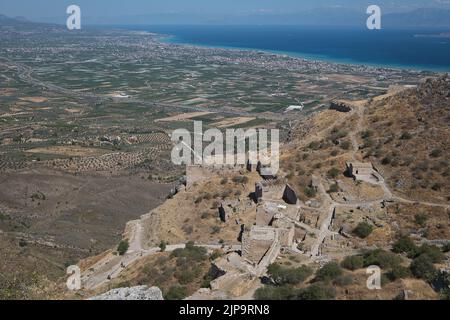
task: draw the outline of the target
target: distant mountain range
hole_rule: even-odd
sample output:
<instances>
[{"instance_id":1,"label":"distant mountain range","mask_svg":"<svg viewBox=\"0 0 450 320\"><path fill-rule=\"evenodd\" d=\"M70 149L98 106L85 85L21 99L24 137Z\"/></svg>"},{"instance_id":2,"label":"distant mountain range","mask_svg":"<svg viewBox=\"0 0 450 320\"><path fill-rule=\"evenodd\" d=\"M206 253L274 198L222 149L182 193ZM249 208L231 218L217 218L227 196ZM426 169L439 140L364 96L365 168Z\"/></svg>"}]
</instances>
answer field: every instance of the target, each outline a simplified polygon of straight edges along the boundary
<instances>
[{"instance_id":1,"label":"distant mountain range","mask_svg":"<svg viewBox=\"0 0 450 320\"><path fill-rule=\"evenodd\" d=\"M385 26L390 27L404 26L405 27L450 27L450 10L430 9L423 8L425 9L418 9L408 13L393 13L385 15L383 22Z\"/></svg>"},{"instance_id":2,"label":"distant mountain range","mask_svg":"<svg viewBox=\"0 0 450 320\"><path fill-rule=\"evenodd\" d=\"M57 29L61 29L62 27L61 25L52 23L47 23L35 22L31 21L24 17L10 17L0 14L0 28L13 28L14 30L27 31L33 29L40 28L41 31L45 31Z\"/></svg>"},{"instance_id":3,"label":"distant mountain range","mask_svg":"<svg viewBox=\"0 0 450 320\"><path fill-rule=\"evenodd\" d=\"M290 25L345 26L365 26L368 15L363 11L353 9L339 8L323 8L288 14L278 14L262 13L242 15L202 15L170 13L113 17L92 17L84 16L82 23L85 25L158 25L162 24L211 25ZM382 28L418 27L423 28L450 28L450 9L422 8L408 12L394 13L389 13L382 15ZM21 17L11 18L0 15L0 25L19 26L25 24L33 23ZM64 17L54 18L41 19L39 22L43 22L61 24L65 24Z\"/></svg>"},{"instance_id":4,"label":"distant mountain range","mask_svg":"<svg viewBox=\"0 0 450 320\"><path fill-rule=\"evenodd\" d=\"M8 17L4 15L0 15L0 26L19 26L30 23L26 18L22 17L13 17L15 18Z\"/></svg>"}]
</instances>

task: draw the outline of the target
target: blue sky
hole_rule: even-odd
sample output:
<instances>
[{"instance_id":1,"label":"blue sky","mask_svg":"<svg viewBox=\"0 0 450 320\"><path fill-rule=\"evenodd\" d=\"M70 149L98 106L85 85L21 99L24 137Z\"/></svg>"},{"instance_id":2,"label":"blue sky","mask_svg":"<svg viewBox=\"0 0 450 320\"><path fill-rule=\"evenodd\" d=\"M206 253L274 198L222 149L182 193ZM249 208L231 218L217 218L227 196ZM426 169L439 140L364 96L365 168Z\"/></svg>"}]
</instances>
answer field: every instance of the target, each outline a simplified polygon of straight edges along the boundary
<instances>
[{"instance_id":1,"label":"blue sky","mask_svg":"<svg viewBox=\"0 0 450 320\"><path fill-rule=\"evenodd\" d=\"M70 4L78 4L82 9L83 14L87 17L112 17L130 15L148 15L164 13L166 14L221 15L266 14L281 14L297 12L314 8L328 7L360 9L366 7L370 4L379 4L385 12L408 11L420 7L433 7L450 8L450 0L373 0L369 1L361 0L69 0L0 0L0 13L11 16L24 16L31 19L51 17L56 17L65 14L65 8Z\"/></svg>"}]
</instances>

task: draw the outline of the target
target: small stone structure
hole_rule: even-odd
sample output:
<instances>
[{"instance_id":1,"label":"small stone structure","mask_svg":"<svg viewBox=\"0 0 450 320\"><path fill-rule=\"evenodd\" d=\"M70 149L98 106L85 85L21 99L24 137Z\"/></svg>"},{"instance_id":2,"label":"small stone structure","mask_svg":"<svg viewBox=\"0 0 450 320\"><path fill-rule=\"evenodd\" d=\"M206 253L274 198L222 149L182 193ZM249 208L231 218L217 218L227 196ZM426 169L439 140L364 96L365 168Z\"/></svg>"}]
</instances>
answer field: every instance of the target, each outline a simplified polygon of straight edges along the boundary
<instances>
[{"instance_id":1,"label":"small stone structure","mask_svg":"<svg viewBox=\"0 0 450 320\"><path fill-rule=\"evenodd\" d=\"M249 172L255 172L257 169L257 163L253 162L253 161L249 159L248 158L246 167Z\"/></svg>"},{"instance_id":2,"label":"small stone structure","mask_svg":"<svg viewBox=\"0 0 450 320\"><path fill-rule=\"evenodd\" d=\"M269 164L264 164L259 161L257 165L256 170L260 175L263 179L268 180L272 180L277 179L277 175L271 171L271 168Z\"/></svg>"},{"instance_id":3,"label":"small stone structure","mask_svg":"<svg viewBox=\"0 0 450 320\"><path fill-rule=\"evenodd\" d=\"M282 247L290 247L293 245L295 233L295 227L293 226L289 228L277 228L279 240Z\"/></svg>"},{"instance_id":4,"label":"small stone structure","mask_svg":"<svg viewBox=\"0 0 450 320\"><path fill-rule=\"evenodd\" d=\"M250 199L240 200L242 199L236 199L234 200L225 200L222 202L220 207L218 208L219 212L219 218L220 218L222 222L226 222L233 216L237 214L243 213L245 212L252 207L253 203Z\"/></svg>"},{"instance_id":5,"label":"small stone structure","mask_svg":"<svg viewBox=\"0 0 450 320\"><path fill-rule=\"evenodd\" d=\"M280 228L266 227L252 226L251 229L244 232L242 240L242 258L254 267L262 266L266 267L275 260L279 253L281 247L292 247L295 232L295 228Z\"/></svg>"},{"instance_id":6,"label":"small stone structure","mask_svg":"<svg viewBox=\"0 0 450 320\"><path fill-rule=\"evenodd\" d=\"M382 180L381 176L375 171L373 166L371 163L353 162L346 162L346 174L349 176L354 178L355 180L364 181L371 183L377 183Z\"/></svg>"},{"instance_id":7,"label":"small stone structure","mask_svg":"<svg viewBox=\"0 0 450 320\"><path fill-rule=\"evenodd\" d=\"M295 191L292 188L289 184L286 184L286 186L283 194L283 198L282 198L287 204L291 204L293 205L297 204L298 198Z\"/></svg>"},{"instance_id":8,"label":"small stone structure","mask_svg":"<svg viewBox=\"0 0 450 320\"><path fill-rule=\"evenodd\" d=\"M330 105L330 110L334 110L339 112L343 112L346 113L351 111L352 109L352 108L343 102L339 101L332 101Z\"/></svg>"},{"instance_id":9,"label":"small stone structure","mask_svg":"<svg viewBox=\"0 0 450 320\"><path fill-rule=\"evenodd\" d=\"M312 189L316 192L320 191L319 190L320 181L316 176L312 175L311 180L309 186Z\"/></svg>"},{"instance_id":10,"label":"small stone structure","mask_svg":"<svg viewBox=\"0 0 450 320\"><path fill-rule=\"evenodd\" d=\"M278 204L277 203L265 202L257 207L256 212L256 225L262 227L271 225L274 218L279 212Z\"/></svg>"},{"instance_id":11,"label":"small stone structure","mask_svg":"<svg viewBox=\"0 0 450 320\"><path fill-rule=\"evenodd\" d=\"M250 230L243 233L242 242L242 257L249 263L253 266L258 265L277 239L277 236L275 228L267 227L262 227L252 226Z\"/></svg>"},{"instance_id":12,"label":"small stone structure","mask_svg":"<svg viewBox=\"0 0 450 320\"><path fill-rule=\"evenodd\" d=\"M298 198L295 192L291 186L286 183L287 180L277 179L275 180L264 180L259 182L255 184L255 197L257 202L268 201L276 201L283 200L285 203L294 205L297 204Z\"/></svg>"},{"instance_id":13,"label":"small stone structure","mask_svg":"<svg viewBox=\"0 0 450 320\"><path fill-rule=\"evenodd\" d=\"M263 184L261 182L257 182L256 184L255 182L255 199L257 203L261 202L263 197Z\"/></svg>"}]
</instances>

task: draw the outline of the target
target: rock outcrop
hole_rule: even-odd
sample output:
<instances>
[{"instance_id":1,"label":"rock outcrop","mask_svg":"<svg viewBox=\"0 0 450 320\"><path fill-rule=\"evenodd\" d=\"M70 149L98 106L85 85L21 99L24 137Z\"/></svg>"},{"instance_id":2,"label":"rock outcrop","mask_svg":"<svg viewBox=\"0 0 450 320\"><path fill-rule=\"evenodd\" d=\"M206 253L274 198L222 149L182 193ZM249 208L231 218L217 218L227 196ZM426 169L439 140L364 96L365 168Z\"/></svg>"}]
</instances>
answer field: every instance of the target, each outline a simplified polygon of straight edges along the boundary
<instances>
[{"instance_id":1,"label":"rock outcrop","mask_svg":"<svg viewBox=\"0 0 450 320\"><path fill-rule=\"evenodd\" d=\"M114 289L103 294L95 297L90 298L89 300L164 300L162 294L161 290L157 287L149 287L145 285L143 286L139 286L127 288L120 288Z\"/></svg>"}]
</instances>

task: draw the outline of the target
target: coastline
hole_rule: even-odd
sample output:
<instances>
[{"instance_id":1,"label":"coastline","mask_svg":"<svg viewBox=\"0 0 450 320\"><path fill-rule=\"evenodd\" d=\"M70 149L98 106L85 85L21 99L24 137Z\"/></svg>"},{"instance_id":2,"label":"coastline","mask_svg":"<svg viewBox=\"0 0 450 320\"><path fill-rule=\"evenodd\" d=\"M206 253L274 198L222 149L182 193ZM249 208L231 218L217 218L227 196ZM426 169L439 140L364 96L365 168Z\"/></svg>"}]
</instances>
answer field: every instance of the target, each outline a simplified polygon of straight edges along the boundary
<instances>
[{"instance_id":1,"label":"coastline","mask_svg":"<svg viewBox=\"0 0 450 320\"><path fill-rule=\"evenodd\" d=\"M238 47L214 45L195 43L191 43L183 41L174 35L164 35L153 33L154 35L158 35L159 40L164 43L169 44L191 46L195 47L242 51L246 51L258 53L264 53L290 57L293 58L305 60L312 62L320 62L334 64L338 64L359 67L369 67L379 69L389 69L402 70L410 72L450 73L450 69L435 68L431 68L419 65L388 64L382 64L365 62L354 60L350 58L344 59L333 58L327 55L316 55L287 51L263 49L246 47Z\"/></svg>"},{"instance_id":2,"label":"coastline","mask_svg":"<svg viewBox=\"0 0 450 320\"><path fill-rule=\"evenodd\" d=\"M172 34L166 34L150 31L145 31L141 29L135 29L123 26L124 29L135 32L153 35L160 43L183 46L187 46L208 49L218 49L240 51L245 51L257 53L262 53L275 55L297 59L301 59L310 62L316 62L334 64L344 65L352 67L363 67L379 69L404 71L406 72L429 73L436 73L441 74L450 73L450 67L446 68L438 67L433 68L429 66L419 65L391 64L384 64L359 61L349 58L344 59L334 58L328 55L310 54L288 51L263 49L257 48L228 46L207 44L188 42L181 39L177 36Z\"/></svg>"}]
</instances>

